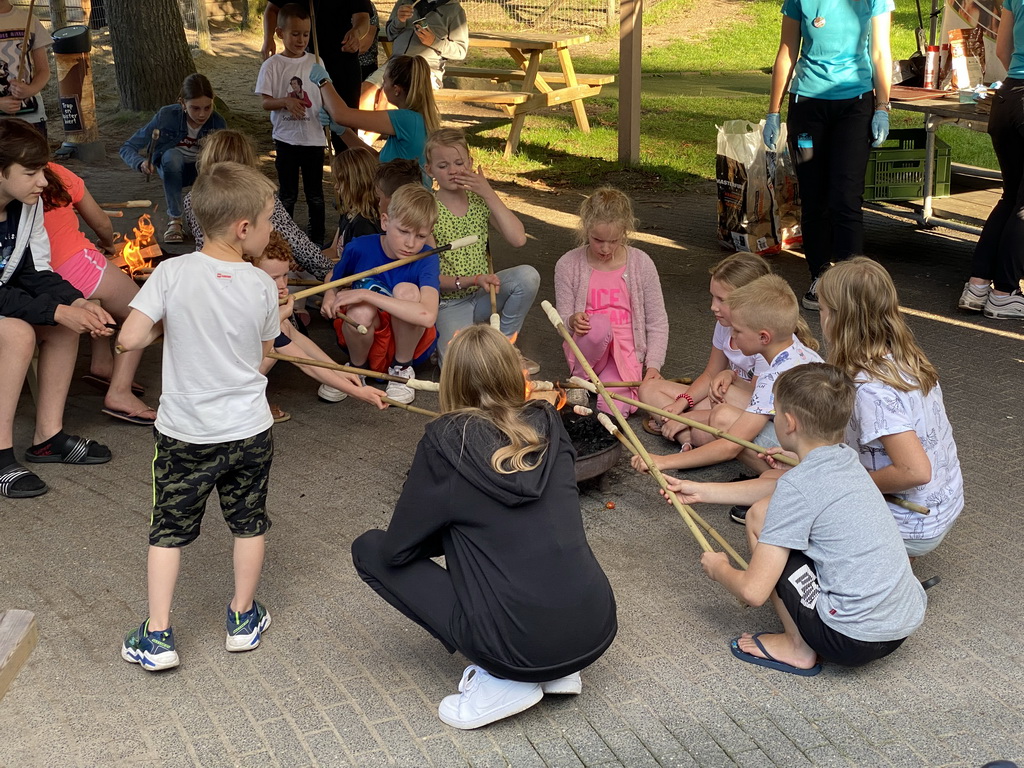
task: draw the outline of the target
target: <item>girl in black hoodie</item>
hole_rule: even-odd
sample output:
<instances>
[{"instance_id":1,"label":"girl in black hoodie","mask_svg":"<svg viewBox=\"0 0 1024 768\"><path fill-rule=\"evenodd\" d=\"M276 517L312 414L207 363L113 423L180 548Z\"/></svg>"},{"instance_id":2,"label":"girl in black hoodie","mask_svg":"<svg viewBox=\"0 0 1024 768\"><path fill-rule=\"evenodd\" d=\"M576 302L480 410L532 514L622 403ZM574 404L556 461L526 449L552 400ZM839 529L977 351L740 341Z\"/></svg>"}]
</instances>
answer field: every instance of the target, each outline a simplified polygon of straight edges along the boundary
<instances>
[{"instance_id":1,"label":"girl in black hoodie","mask_svg":"<svg viewBox=\"0 0 1024 768\"><path fill-rule=\"evenodd\" d=\"M458 686L461 693L446 697L439 706L440 720L459 729L477 728L527 709L548 693L576 694L581 690L579 671L602 656L618 630L613 592L584 535L574 471L575 452L557 413L549 404L524 401L524 381L517 353L500 332L481 324L464 329L452 342L442 374L440 396L443 415L426 427L388 530L370 530L352 543L353 561L360 576L385 600L436 637L451 654L458 650L471 661ZM429 559L442 555L446 558L446 568Z\"/></svg>"}]
</instances>

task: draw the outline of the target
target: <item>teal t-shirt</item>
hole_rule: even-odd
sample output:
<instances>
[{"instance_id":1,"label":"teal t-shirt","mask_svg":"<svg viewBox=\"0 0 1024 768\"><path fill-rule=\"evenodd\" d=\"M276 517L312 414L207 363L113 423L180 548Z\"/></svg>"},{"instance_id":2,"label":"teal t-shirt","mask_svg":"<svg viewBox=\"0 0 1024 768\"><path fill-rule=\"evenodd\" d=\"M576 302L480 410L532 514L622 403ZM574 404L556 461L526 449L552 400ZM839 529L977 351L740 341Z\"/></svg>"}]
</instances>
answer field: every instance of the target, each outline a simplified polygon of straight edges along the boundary
<instances>
[{"instance_id":1,"label":"teal t-shirt","mask_svg":"<svg viewBox=\"0 0 1024 768\"><path fill-rule=\"evenodd\" d=\"M1010 67L1007 73L1008 77L1024 79L1024 0L1004 0L1002 7L1014 14L1013 37L1013 52Z\"/></svg>"},{"instance_id":2,"label":"teal t-shirt","mask_svg":"<svg viewBox=\"0 0 1024 768\"><path fill-rule=\"evenodd\" d=\"M792 93L807 97L834 100L853 98L873 89L873 69L870 54L871 18L894 10L894 0L784 0L782 14L801 23L801 47L790 89Z\"/></svg>"},{"instance_id":3,"label":"teal t-shirt","mask_svg":"<svg viewBox=\"0 0 1024 768\"><path fill-rule=\"evenodd\" d=\"M422 115L415 111L406 109L397 109L388 112L395 133L388 137L383 148L380 153L380 162L384 163L394 159L410 159L419 163L421 167L425 165L424 149L427 136L425 124Z\"/></svg>"}]
</instances>

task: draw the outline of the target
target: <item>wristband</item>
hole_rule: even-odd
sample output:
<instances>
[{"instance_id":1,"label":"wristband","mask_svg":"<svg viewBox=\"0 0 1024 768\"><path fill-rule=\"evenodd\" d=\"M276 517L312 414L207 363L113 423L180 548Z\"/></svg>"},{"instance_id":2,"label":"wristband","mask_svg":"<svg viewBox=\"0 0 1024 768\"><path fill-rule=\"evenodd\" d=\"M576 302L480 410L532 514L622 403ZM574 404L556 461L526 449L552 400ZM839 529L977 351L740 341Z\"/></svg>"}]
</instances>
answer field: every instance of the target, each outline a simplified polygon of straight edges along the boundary
<instances>
[{"instance_id":1,"label":"wristband","mask_svg":"<svg viewBox=\"0 0 1024 768\"><path fill-rule=\"evenodd\" d=\"M685 400L687 404L687 411L693 408L695 404L693 398L687 392L683 392L676 396L675 400L677 401L681 399Z\"/></svg>"},{"instance_id":2,"label":"wristband","mask_svg":"<svg viewBox=\"0 0 1024 768\"><path fill-rule=\"evenodd\" d=\"M455 286L456 290L461 290L462 287L461 282L461 276L457 276L455 279Z\"/></svg>"}]
</instances>

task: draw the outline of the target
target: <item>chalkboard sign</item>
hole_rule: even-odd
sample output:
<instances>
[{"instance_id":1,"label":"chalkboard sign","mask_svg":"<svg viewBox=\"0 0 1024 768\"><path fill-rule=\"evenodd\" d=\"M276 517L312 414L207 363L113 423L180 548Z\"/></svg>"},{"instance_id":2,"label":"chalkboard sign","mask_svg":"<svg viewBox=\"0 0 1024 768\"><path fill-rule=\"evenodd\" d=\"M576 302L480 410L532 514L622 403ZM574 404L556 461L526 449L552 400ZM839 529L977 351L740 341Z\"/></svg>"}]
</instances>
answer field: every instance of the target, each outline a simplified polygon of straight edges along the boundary
<instances>
[{"instance_id":1,"label":"chalkboard sign","mask_svg":"<svg viewBox=\"0 0 1024 768\"><path fill-rule=\"evenodd\" d=\"M59 99L63 124L66 132L79 132L84 130L79 99L77 95L71 96L63 96Z\"/></svg>"}]
</instances>

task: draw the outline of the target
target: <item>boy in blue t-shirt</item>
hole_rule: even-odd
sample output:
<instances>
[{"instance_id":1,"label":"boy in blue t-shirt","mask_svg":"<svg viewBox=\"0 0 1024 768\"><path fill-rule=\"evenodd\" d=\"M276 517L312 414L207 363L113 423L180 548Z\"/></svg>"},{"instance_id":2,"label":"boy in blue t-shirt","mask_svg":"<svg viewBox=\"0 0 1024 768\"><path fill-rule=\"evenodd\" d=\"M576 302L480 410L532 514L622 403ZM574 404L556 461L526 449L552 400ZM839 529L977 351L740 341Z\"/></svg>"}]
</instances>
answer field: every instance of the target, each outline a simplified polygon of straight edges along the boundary
<instances>
[{"instance_id":1,"label":"boy in blue t-shirt","mask_svg":"<svg viewBox=\"0 0 1024 768\"><path fill-rule=\"evenodd\" d=\"M343 290L329 289L325 295L321 311L325 317L334 321L339 344L348 350L351 365L366 367L406 379L416 378L412 367L427 358L435 346L436 336L435 324L439 305L439 258L434 255L358 281L350 288ZM385 234L355 238L347 246L330 279L336 280L412 256L426 249L437 215L436 201L430 192L418 185L405 185L395 192L385 213L381 213L381 226ZM415 396L413 389L404 383L392 381L387 386L387 396L399 402L411 403ZM339 310L370 331L363 336L352 325L336 318Z\"/></svg>"}]
</instances>

